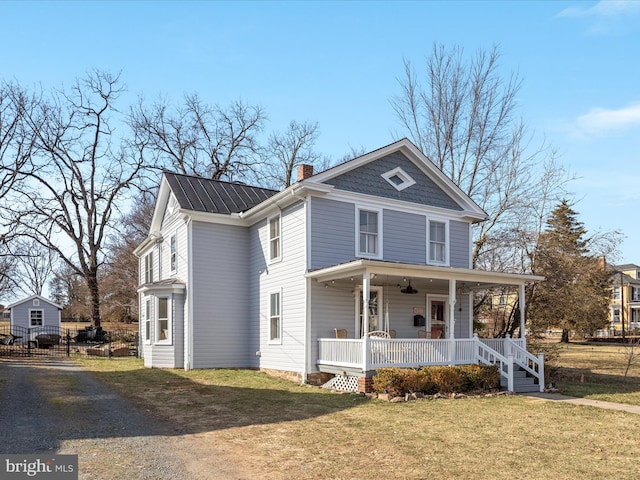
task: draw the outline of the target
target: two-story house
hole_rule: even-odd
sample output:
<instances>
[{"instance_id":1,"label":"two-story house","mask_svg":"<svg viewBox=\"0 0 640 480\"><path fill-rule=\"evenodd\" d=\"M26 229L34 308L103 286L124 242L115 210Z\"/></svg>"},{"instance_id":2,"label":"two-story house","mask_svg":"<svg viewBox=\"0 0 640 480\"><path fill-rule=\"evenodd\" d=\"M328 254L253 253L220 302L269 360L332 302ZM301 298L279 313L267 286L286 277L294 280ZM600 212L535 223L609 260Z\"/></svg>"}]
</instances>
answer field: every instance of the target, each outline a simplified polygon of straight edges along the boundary
<instances>
[{"instance_id":1,"label":"two-story house","mask_svg":"<svg viewBox=\"0 0 640 480\"><path fill-rule=\"evenodd\" d=\"M640 330L640 266L633 264L625 264L610 267L613 273L611 278L612 284L612 292L610 308L610 328L620 334L623 330L627 333Z\"/></svg>"},{"instance_id":2,"label":"two-story house","mask_svg":"<svg viewBox=\"0 0 640 480\"><path fill-rule=\"evenodd\" d=\"M516 287L522 308L520 332L524 332L524 286L540 277L471 269L472 223L486 221L486 214L409 141L404 139L314 175L311 166L300 166L297 183L280 192L245 185L168 173L163 173L149 235L136 251L140 264L140 330L145 366L187 369L237 367L257 368L309 382L336 374L351 389L368 390L376 369L387 366L412 366L487 363L498 363L510 391L516 389L514 373L519 367L542 378L542 361L526 352L526 338L481 340L473 335L473 290L499 285Z\"/></svg>"}]
</instances>

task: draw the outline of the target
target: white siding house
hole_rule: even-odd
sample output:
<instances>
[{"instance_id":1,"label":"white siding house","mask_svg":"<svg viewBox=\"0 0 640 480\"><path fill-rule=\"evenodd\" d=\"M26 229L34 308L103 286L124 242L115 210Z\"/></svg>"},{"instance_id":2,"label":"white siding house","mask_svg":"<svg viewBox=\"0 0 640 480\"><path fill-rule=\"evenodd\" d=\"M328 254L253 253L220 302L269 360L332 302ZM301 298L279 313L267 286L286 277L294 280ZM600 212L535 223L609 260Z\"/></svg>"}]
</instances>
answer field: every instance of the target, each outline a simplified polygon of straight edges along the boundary
<instances>
[{"instance_id":1,"label":"white siding house","mask_svg":"<svg viewBox=\"0 0 640 480\"><path fill-rule=\"evenodd\" d=\"M299 170L298 182L281 192L243 185L164 172L149 235L136 251L140 264L140 298L142 351L147 367L190 368L254 367L307 381L333 375L351 377L359 390L367 390L375 370L380 367L484 362L498 364L510 390L515 390L514 373L518 367L542 379L542 361L526 352L525 338L483 341L473 335L472 291L499 284L518 287L522 309L520 331L524 333L524 285L540 277L473 270L471 266L471 225L486 220L486 214L408 141L404 139L315 175L305 166ZM346 338L337 338L337 330L346 331Z\"/></svg>"}]
</instances>

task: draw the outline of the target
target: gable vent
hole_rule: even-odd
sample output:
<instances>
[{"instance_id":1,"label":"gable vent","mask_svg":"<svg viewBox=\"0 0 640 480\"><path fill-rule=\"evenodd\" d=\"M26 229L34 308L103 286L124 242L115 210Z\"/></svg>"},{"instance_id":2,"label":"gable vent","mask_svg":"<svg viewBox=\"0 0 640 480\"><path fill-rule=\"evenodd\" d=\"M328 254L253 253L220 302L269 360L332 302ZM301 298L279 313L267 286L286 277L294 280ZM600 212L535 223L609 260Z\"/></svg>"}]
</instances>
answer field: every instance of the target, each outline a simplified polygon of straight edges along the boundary
<instances>
[{"instance_id":1,"label":"gable vent","mask_svg":"<svg viewBox=\"0 0 640 480\"><path fill-rule=\"evenodd\" d=\"M401 168L397 167L381 175L389 184L393 186L396 190L401 191L415 184L417 182Z\"/></svg>"}]
</instances>

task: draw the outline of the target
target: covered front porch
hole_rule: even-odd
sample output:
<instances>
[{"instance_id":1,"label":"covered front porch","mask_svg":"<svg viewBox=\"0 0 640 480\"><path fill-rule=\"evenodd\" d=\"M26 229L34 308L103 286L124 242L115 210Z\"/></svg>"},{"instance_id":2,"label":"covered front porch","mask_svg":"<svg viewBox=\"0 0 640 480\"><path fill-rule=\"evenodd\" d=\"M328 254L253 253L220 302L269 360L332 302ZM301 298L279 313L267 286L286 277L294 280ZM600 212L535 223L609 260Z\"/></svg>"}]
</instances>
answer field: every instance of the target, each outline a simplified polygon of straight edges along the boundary
<instances>
[{"instance_id":1,"label":"covered front porch","mask_svg":"<svg viewBox=\"0 0 640 480\"><path fill-rule=\"evenodd\" d=\"M396 263L372 260L357 260L306 274L312 282L312 296L319 300L311 303L312 332L317 340L314 366L317 371L360 378L364 384L371 378L377 369L387 367L416 367L437 365L494 364L498 366L506 388L510 391L518 391L518 374L537 381L536 388L542 391L544 387L544 363L541 355L535 356L526 351L525 324L525 283L542 279L531 276L479 271L467 269ZM482 339L473 333L473 294L476 290L505 285L514 287L520 299L520 338ZM351 308L346 300L349 293L354 298ZM332 310L325 307L334 299ZM326 306L322 309L313 309L316 304Z\"/></svg>"}]
</instances>

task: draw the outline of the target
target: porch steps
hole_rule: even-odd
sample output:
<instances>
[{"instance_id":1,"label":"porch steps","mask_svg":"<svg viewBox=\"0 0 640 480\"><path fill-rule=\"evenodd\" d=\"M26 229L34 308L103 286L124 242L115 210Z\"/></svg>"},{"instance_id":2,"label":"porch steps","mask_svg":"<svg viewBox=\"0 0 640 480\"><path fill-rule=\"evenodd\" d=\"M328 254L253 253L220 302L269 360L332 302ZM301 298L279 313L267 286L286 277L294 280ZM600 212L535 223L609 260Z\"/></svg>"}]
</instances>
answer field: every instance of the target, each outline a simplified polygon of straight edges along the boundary
<instances>
[{"instance_id":1,"label":"porch steps","mask_svg":"<svg viewBox=\"0 0 640 480\"><path fill-rule=\"evenodd\" d=\"M328 381L322 385L322 388L344 392L348 392L355 393L358 391L358 377L350 375L336 375Z\"/></svg>"},{"instance_id":2,"label":"porch steps","mask_svg":"<svg viewBox=\"0 0 640 480\"><path fill-rule=\"evenodd\" d=\"M514 371L514 391L517 393L538 392L540 388L539 385L533 377L527 376L527 372L523 369L521 367L517 367ZM501 377L501 387L507 390L508 386L507 379Z\"/></svg>"}]
</instances>

